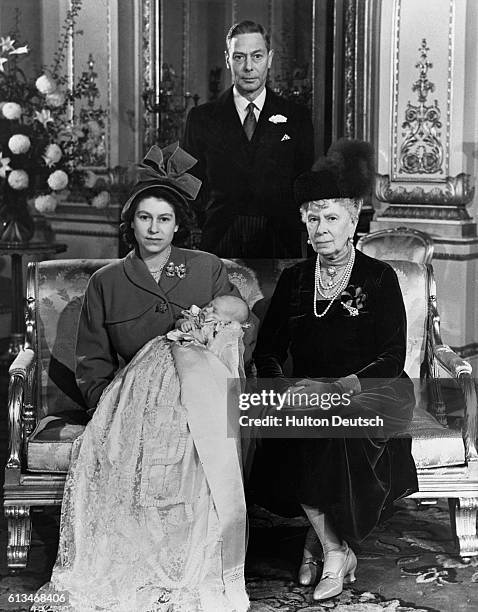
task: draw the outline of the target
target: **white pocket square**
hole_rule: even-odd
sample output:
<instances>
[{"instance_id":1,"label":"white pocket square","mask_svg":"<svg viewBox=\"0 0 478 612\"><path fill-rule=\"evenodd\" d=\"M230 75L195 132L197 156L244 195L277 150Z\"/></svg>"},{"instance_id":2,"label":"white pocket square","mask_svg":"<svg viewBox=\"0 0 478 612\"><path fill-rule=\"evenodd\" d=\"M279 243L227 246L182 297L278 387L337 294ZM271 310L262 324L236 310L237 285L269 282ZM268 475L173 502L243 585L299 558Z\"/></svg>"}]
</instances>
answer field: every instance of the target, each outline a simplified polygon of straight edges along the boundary
<instances>
[{"instance_id":1,"label":"white pocket square","mask_svg":"<svg viewBox=\"0 0 478 612\"><path fill-rule=\"evenodd\" d=\"M290 140L291 138L288 134L284 134L284 135L281 140L281 142L283 141Z\"/></svg>"}]
</instances>

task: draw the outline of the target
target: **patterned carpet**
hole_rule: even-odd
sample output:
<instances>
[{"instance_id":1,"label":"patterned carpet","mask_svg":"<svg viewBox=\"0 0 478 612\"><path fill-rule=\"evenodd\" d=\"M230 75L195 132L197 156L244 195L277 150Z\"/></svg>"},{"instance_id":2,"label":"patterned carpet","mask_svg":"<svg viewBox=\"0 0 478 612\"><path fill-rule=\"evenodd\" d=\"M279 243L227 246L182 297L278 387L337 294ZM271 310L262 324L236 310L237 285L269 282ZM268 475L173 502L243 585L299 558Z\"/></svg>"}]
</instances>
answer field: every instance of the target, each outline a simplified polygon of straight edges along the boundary
<instances>
[{"instance_id":1,"label":"patterned carpet","mask_svg":"<svg viewBox=\"0 0 478 612\"><path fill-rule=\"evenodd\" d=\"M314 602L312 598L313 588L299 587L295 581L305 531L303 519L280 520L259 510L255 512L249 550L247 579L253 611L314 612L331 610L353 612L405 612L411 610L454 612L478 609L478 556L466 564L456 556L449 523L447 504L418 508L414 500L403 500L393 517L377 528L356 552L358 558L357 581L351 586L346 587L341 595L326 602Z\"/></svg>"},{"instance_id":2,"label":"patterned carpet","mask_svg":"<svg viewBox=\"0 0 478 612\"><path fill-rule=\"evenodd\" d=\"M333 610L337 612L397 612L420 611L460 612L478 609L478 557L469 563L464 563L454 555L446 505L418 509L412 500L404 500L393 517L375 530L356 552L358 559L357 579L352 588L348 586L340 596L319 604L312 600L312 587L299 587L296 581L296 572L300 558L305 529L304 519L280 519L255 508L252 524L247 564L247 582L252 605L251 612L316 612ZM56 510L33 514L33 542L29 565L26 571L13 575L8 574L3 553L0 571L0 611L27 611L29 605L7 601L10 594L31 594L48 579L56 552L59 514ZM1 523L1 550L5 551L6 537L5 524Z\"/></svg>"}]
</instances>

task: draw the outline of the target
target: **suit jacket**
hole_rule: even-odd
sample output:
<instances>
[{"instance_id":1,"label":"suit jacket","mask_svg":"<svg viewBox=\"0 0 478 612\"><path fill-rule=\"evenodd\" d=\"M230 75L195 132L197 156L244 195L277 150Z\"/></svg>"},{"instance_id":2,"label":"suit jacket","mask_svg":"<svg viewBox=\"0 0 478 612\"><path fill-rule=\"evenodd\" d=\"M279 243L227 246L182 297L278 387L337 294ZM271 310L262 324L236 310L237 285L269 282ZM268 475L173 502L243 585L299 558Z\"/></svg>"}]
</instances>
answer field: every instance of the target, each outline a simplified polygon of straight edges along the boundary
<instances>
[{"instance_id":1,"label":"suit jacket","mask_svg":"<svg viewBox=\"0 0 478 612\"><path fill-rule=\"evenodd\" d=\"M183 264L186 268L185 278L162 276L160 286L155 282L143 261L132 251L123 259L103 267L92 275L87 287L79 322L76 353L77 357L76 377L78 386L89 408L95 407L102 392L113 378L119 366L119 357L126 363L150 340L171 330L183 309L187 309L193 304L202 307L216 296L230 294L240 297L238 290L229 280L225 266L217 257L208 253L178 248L173 246L169 261L177 265Z\"/></svg>"},{"instance_id":2,"label":"suit jacket","mask_svg":"<svg viewBox=\"0 0 478 612\"><path fill-rule=\"evenodd\" d=\"M309 112L306 108L290 102L268 90L255 132L250 142L246 137L234 103L232 87L215 101L192 108L188 114L183 147L199 160L192 171L204 182L199 197L206 216L203 247L207 250L215 246L231 223L235 215L291 216L298 219L297 207L294 201L292 188L294 179L302 172L310 169L314 159L313 128ZM276 123L269 120L276 115Z\"/></svg>"}]
</instances>

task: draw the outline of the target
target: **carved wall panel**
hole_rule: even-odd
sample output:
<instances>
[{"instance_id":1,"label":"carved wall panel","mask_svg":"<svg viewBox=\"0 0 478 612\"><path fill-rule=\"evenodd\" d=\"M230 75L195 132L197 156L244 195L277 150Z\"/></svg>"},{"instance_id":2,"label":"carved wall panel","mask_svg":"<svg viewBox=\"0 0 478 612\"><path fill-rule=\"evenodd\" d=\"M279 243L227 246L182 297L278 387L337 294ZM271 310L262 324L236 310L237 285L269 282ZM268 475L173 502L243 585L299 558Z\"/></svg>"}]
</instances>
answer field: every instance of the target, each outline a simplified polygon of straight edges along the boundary
<instances>
[{"instance_id":1,"label":"carved wall panel","mask_svg":"<svg viewBox=\"0 0 478 612\"><path fill-rule=\"evenodd\" d=\"M392 72L393 76L392 88L393 94L392 108L393 120L391 127L393 147L391 180L415 180L426 175L428 180L443 180L450 175L450 142L453 67L455 47L453 38L454 26L454 0L439 0L434 3L433 19L427 20L423 2L411 2L407 0L395 0L394 15L394 42Z\"/></svg>"},{"instance_id":2,"label":"carved wall panel","mask_svg":"<svg viewBox=\"0 0 478 612\"><path fill-rule=\"evenodd\" d=\"M465 207L474 199L474 188L463 145L466 128L464 121L463 102L465 90L466 0L436 0L431 4L425 0L395 0L382 3L380 42L381 61L380 65L379 160L376 199L395 205L387 210L385 216L407 217L411 210L403 205L428 205L428 212L414 210L414 214L424 219L429 213L430 218L469 221L471 217ZM435 207L440 205L451 207L439 215ZM470 226L467 230L467 235L476 231Z\"/></svg>"}]
</instances>

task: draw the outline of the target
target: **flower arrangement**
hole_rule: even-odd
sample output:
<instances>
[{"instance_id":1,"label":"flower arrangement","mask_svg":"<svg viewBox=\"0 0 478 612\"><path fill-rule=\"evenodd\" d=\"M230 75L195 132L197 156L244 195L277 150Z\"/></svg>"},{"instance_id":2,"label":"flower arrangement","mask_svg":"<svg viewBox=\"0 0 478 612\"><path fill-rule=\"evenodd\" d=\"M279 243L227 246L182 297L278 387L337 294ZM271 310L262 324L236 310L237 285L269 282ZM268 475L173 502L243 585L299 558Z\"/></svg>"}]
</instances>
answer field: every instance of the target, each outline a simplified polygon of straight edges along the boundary
<instances>
[{"instance_id":1,"label":"flower arrangement","mask_svg":"<svg viewBox=\"0 0 478 612\"><path fill-rule=\"evenodd\" d=\"M77 83L68 88L68 77L60 72L65 57L69 39L73 34L76 21L81 8L81 0L72 0L64 25L52 66L41 70L40 74L33 79L28 79L20 65L21 61L30 51L28 45L19 42L18 13L15 31L0 37L0 182L4 183L4 201L31 198L37 210L42 213L54 211L58 203L68 198L71 192L87 197L92 205L101 208L108 204L109 194L93 172L83 169L87 166L105 166L104 130L106 111L94 105L99 93L96 85L93 58L89 58L89 71L82 74Z\"/></svg>"}]
</instances>

